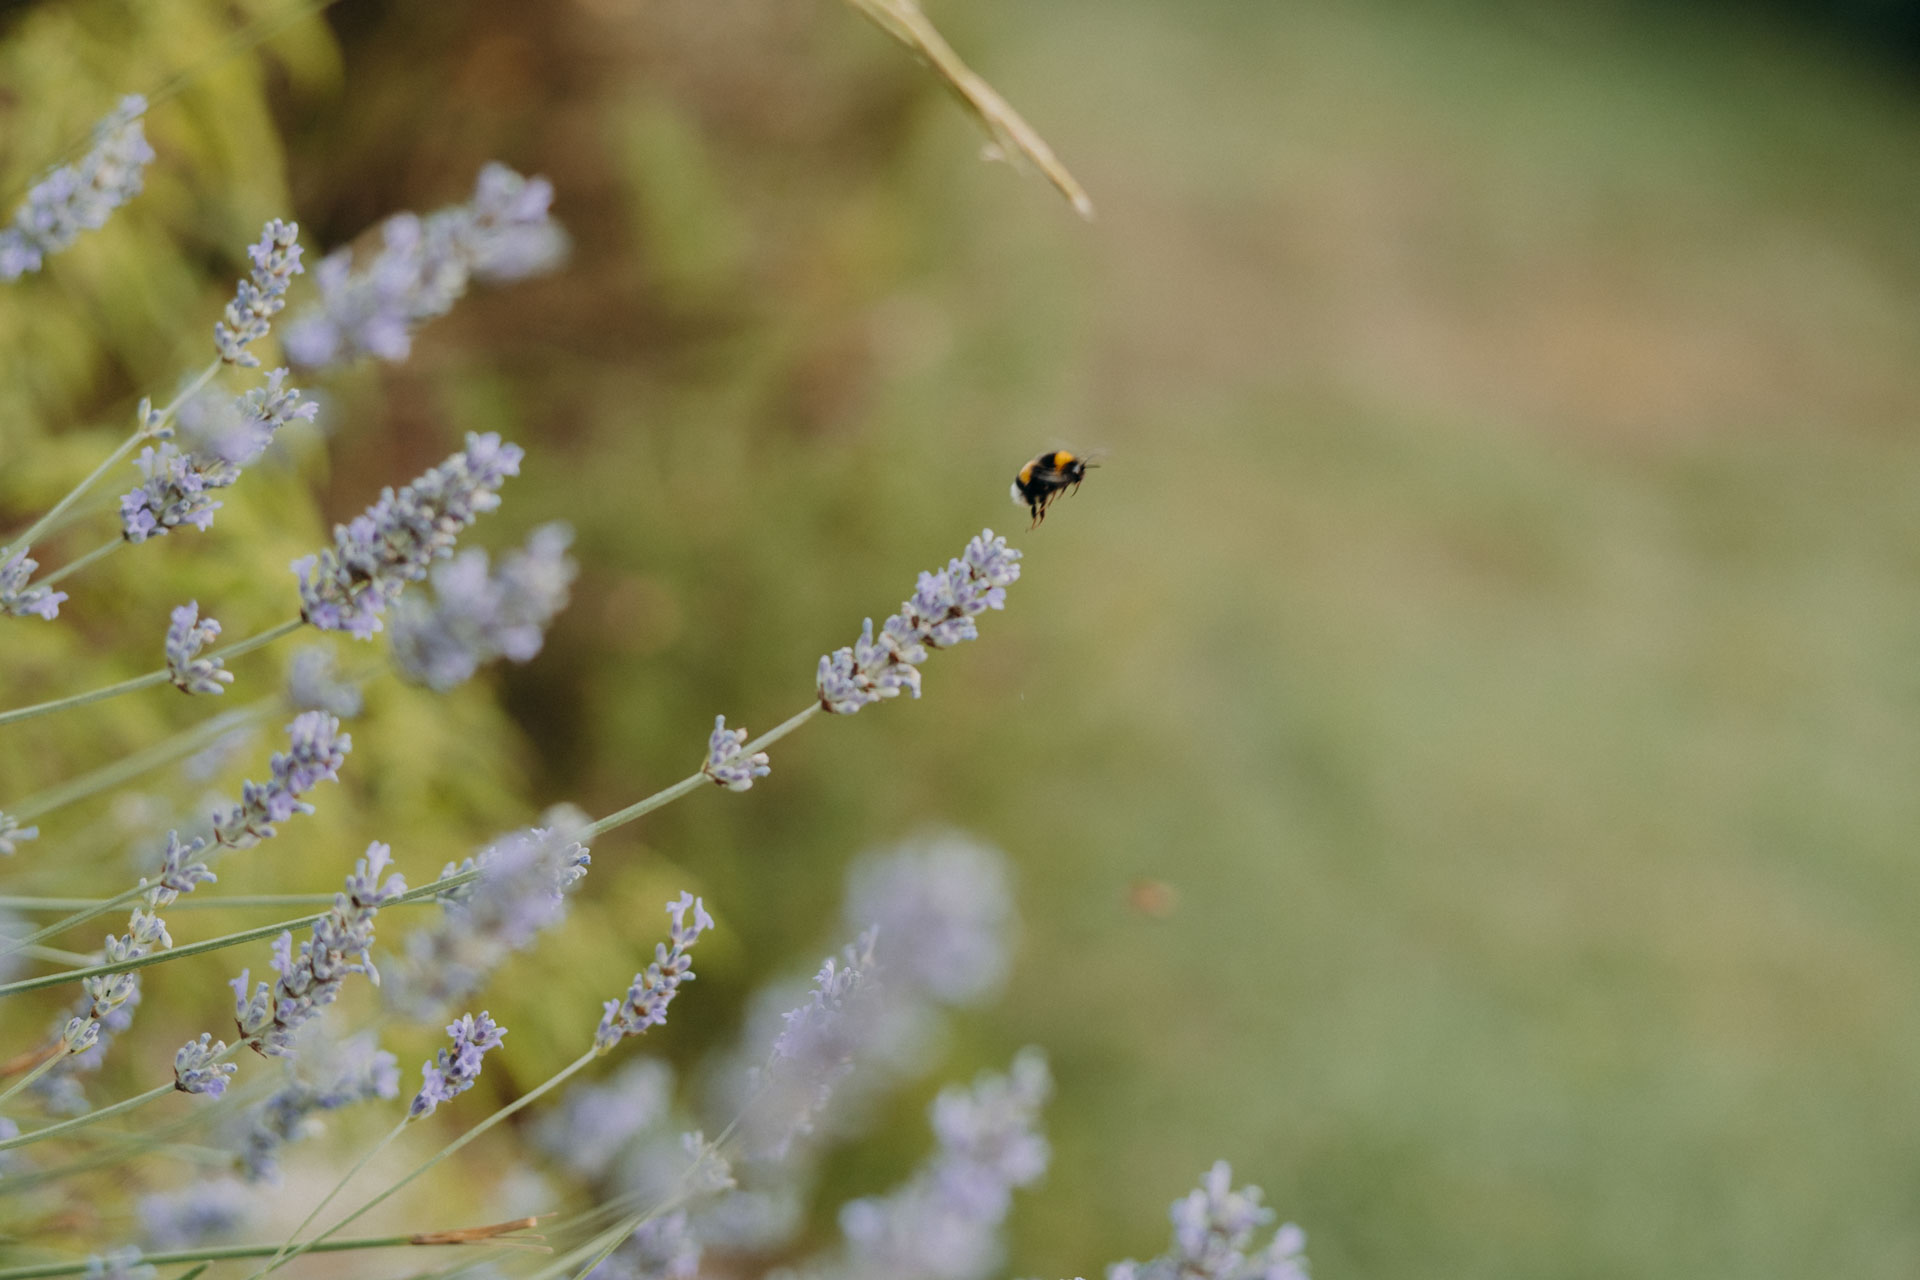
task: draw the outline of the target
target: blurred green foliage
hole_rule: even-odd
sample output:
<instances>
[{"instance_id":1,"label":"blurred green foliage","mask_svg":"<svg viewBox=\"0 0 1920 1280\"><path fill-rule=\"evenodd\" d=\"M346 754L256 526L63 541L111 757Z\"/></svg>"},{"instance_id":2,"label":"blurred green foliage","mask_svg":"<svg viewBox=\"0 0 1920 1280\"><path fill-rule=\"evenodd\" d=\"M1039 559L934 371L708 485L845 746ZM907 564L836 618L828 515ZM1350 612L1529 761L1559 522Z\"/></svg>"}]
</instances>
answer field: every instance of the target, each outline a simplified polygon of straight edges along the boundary
<instances>
[{"instance_id":1,"label":"blurred green foliage","mask_svg":"<svg viewBox=\"0 0 1920 1280\"><path fill-rule=\"evenodd\" d=\"M541 660L442 702L379 684L340 787L221 889L328 888L376 835L416 879L553 800L604 813L690 771L715 712L761 729L807 703L814 664L984 524L1021 528L1003 493L1017 464L1050 443L1108 449L1107 466L1027 536L1026 575L980 641L929 663L925 698L806 728L749 796L698 795L604 841L572 927L496 980L486 1003L516 1033L482 1089L524 1087L565 1061L659 934L658 901L683 885L709 896L723 924L661 1050L688 1066L725 1035L754 981L835 945L840 870L859 848L946 821L1000 842L1020 864L1026 940L1010 996L955 1040L950 1078L1037 1041L1055 1058L1054 1171L1017 1211L1017 1273L1074 1275L1161 1245L1164 1205L1219 1156L1305 1227L1322 1276L1909 1276L1920 1260L1908 1186L1920 1149L1920 952L1904 906L1920 885L1920 605L1920 364L1920 109L1910 85L1758 18L1532 5L1149 3L935 6L957 46L1047 134L1101 209L1088 230L1040 184L970 163L979 139L933 84L848 12L785 0L436 6L348 1L155 108L151 196L45 276L0 296L0 511L15 525L108 447L134 397L193 364L255 221L287 209L329 248L393 210L458 200L487 157L553 177L576 256L561 276L469 298L403 364L332 381L327 430L239 487L214 531L119 555L79 581L70 626L6 630L8 704L152 666L167 606L193 595L241 634L287 612L286 560L472 430L500 430L530 447L527 469L475 540L499 548L548 518L573 520L585 576ZM110 55L115 4L29 9L0 42L10 69L61 63L62 75L10 75L5 172L24 177L112 101L195 61L230 11L174 0L133 63ZM205 714L155 692L3 735L0 804ZM58 893L121 882L113 818L99 809L53 821L10 879ZM225 961L168 971L144 1054L223 1017ZM922 1150L918 1094L833 1172L828 1198L882 1186ZM260 656L227 701L267 687ZM269 733L226 776L258 775ZM484 1188L504 1146L465 1175Z\"/></svg>"}]
</instances>

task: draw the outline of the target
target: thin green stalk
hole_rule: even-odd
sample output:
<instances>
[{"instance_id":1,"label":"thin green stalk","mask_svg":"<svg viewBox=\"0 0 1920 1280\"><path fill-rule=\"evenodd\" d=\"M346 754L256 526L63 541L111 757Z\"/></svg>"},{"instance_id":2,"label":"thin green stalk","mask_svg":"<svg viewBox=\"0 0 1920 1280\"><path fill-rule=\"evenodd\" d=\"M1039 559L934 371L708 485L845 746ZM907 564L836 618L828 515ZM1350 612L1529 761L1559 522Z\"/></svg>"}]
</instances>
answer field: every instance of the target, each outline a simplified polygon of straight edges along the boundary
<instances>
[{"instance_id":1,"label":"thin green stalk","mask_svg":"<svg viewBox=\"0 0 1920 1280\"><path fill-rule=\"evenodd\" d=\"M235 895L230 897L180 898L165 909L169 915L181 910L304 906L330 904L337 895L330 893ZM0 895L0 909L19 911L50 910L69 910L99 906L111 901L106 899L45 897L14 895Z\"/></svg>"},{"instance_id":2,"label":"thin green stalk","mask_svg":"<svg viewBox=\"0 0 1920 1280\"><path fill-rule=\"evenodd\" d=\"M40 585L51 586L112 553L126 544L124 538L114 538L55 570L42 576L38 581Z\"/></svg>"},{"instance_id":3,"label":"thin green stalk","mask_svg":"<svg viewBox=\"0 0 1920 1280\"><path fill-rule=\"evenodd\" d=\"M269 1244L201 1248L144 1254L141 1263L157 1266L206 1261L213 1262L267 1257L273 1254L277 1246ZM329 1253L393 1247L445 1247L468 1244L489 1245L492 1240L462 1241L433 1240L420 1235L408 1234L338 1240L314 1246L311 1251ZM86 1261L28 1265L0 1269L0 1280L52 1280L56 1277L84 1275L91 1265Z\"/></svg>"},{"instance_id":4,"label":"thin green stalk","mask_svg":"<svg viewBox=\"0 0 1920 1280\"><path fill-rule=\"evenodd\" d=\"M33 542L89 489L132 452L138 445L165 425L185 401L211 381L221 367L222 361L216 358L164 408L152 422L145 421L86 477L25 531L0 551L0 563L4 563L17 552L30 548Z\"/></svg>"},{"instance_id":5,"label":"thin green stalk","mask_svg":"<svg viewBox=\"0 0 1920 1280\"><path fill-rule=\"evenodd\" d=\"M278 698L268 698L246 707L223 713L165 740L94 771L6 807L6 811L24 823L73 802L114 787L179 758L190 755L207 744L244 725L268 717L281 703Z\"/></svg>"},{"instance_id":6,"label":"thin green stalk","mask_svg":"<svg viewBox=\"0 0 1920 1280\"><path fill-rule=\"evenodd\" d=\"M64 1047L23 1075L0 1093L0 1105L9 1099L49 1072L69 1054Z\"/></svg>"},{"instance_id":7,"label":"thin green stalk","mask_svg":"<svg viewBox=\"0 0 1920 1280\"><path fill-rule=\"evenodd\" d=\"M697 772L687 778L632 805L594 822L580 836L581 841L587 841L626 824L692 792L710 780L704 772ZM816 702L743 747L742 751L749 755L779 740L822 711L820 704Z\"/></svg>"},{"instance_id":8,"label":"thin green stalk","mask_svg":"<svg viewBox=\"0 0 1920 1280\"><path fill-rule=\"evenodd\" d=\"M12 954L114 910L141 897L153 886L138 885L110 898L101 900L33 933L17 939L10 939L4 946L0 946L0 956Z\"/></svg>"},{"instance_id":9,"label":"thin green stalk","mask_svg":"<svg viewBox=\"0 0 1920 1280\"><path fill-rule=\"evenodd\" d=\"M561 1084L601 1055L597 1047L592 1048L528 1093L499 1109L351 1213L258 1275L262 1276L313 1248L370 1210L492 1128Z\"/></svg>"},{"instance_id":10,"label":"thin green stalk","mask_svg":"<svg viewBox=\"0 0 1920 1280\"><path fill-rule=\"evenodd\" d=\"M130 971L166 961L218 950L277 935L281 932L309 927L327 915L321 912L254 928L129 959L20 980L0 986L0 998L111 973ZM399 904L420 902L478 878L477 869L446 876L416 888L384 904L382 909Z\"/></svg>"},{"instance_id":11,"label":"thin green stalk","mask_svg":"<svg viewBox=\"0 0 1920 1280\"><path fill-rule=\"evenodd\" d=\"M88 704L164 683L169 679L170 673L163 669L85 693L0 712L0 724L14 723L54 712ZM291 633L304 624L302 619L294 618L247 639L208 654L208 659L223 660L242 655Z\"/></svg>"},{"instance_id":12,"label":"thin green stalk","mask_svg":"<svg viewBox=\"0 0 1920 1280\"><path fill-rule=\"evenodd\" d=\"M170 1082L116 1104L61 1122L5 1139L0 1139L0 1150L26 1145L46 1138L62 1136L105 1119L128 1112L169 1093L177 1091L174 1083Z\"/></svg>"},{"instance_id":13,"label":"thin green stalk","mask_svg":"<svg viewBox=\"0 0 1920 1280\"><path fill-rule=\"evenodd\" d=\"M294 1246L297 1239L313 1222L327 1205L381 1152L404 1131L411 1116L403 1118L348 1171L316 1205L289 1235L265 1267L254 1273L250 1280L257 1280L276 1269Z\"/></svg>"}]
</instances>

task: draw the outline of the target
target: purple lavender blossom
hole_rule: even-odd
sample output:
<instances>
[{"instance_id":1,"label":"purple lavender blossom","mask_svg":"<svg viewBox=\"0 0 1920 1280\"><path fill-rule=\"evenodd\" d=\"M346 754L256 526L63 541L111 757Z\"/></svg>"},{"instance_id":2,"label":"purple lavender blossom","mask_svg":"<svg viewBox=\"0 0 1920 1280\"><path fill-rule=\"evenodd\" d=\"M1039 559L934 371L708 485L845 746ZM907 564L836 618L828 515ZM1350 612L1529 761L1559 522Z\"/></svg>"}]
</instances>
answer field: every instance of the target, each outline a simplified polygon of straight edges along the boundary
<instances>
[{"instance_id":1,"label":"purple lavender blossom","mask_svg":"<svg viewBox=\"0 0 1920 1280\"><path fill-rule=\"evenodd\" d=\"M228 1077L237 1070L237 1064L219 1060L228 1047L224 1041L214 1041L209 1033L203 1033L195 1040L189 1040L177 1051L174 1059L177 1090L191 1094L201 1094L217 1099L223 1095L229 1082Z\"/></svg>"},{"instance_id":2,"label":"purple lavender blossom","mask_svg":"<svg viewBox=\"0 0 1920 1280\"><path fill-rule=\"evenodd\" d=\"M190 399L179 412L180 433L184 448L167 441L143 449L136 463L143 482L120 499L122 536L132 544L163 535L185 524L206 531L221 505L211 494L237 483L243 468L257 459L281 428L295 420L313 420L319 405L286 385L287 369L274 369L261 386L235 398L211 392Z\"/></svg>"},{"instance_id":3,"label":"purple lavender blossom","mask_svg":"<svg viewBox=\"0 0 1920 1280\"><path fill-rule=\"evenodd\" d=\"M45 258L69 246L83 231L101 228L114 210L141 192L143 169L155 156L145 137L141 119L148 105L142 96L130 95L95 127L92 149L76 164L54 168L29 190L27 198L14 215L12 225L0 230L0 280L11 281L42 266Z\"/></svg>"},{"instance_id":4,"label":"purple lavender blossom","mask_svg":"<svg viewBox=\"0 0 1920 1280\"><path fill-rule=\"evenodd\" d=\"M481 170L471 202L445 208L423 219L411 213L396 214L381 225L381 249L356 271L351 248L338 249L319 264L314 275L322 297L318 305L302 312L287 328L284 342L290 357L303 366L327 365L369 355L394 362L408 357L414 332L424 323L448 312L473 280L508 281L550 270L565 255L566 239L549 214L553 188L543 179L527 179L503 165L490 164Z\"/></svg>"},{"instance_id":5,"label":"purple lavender blossom","mask_svg":"<svg viewBox=\"0 0 1920 1280\"><path fill-rule=\"evenodd\" d=\"M365 1100L390 1100L398 1095L400 1075L394 1054L379 1050L372 1035L353 1036L341 1043L311 1032L303 1038L297 1060L300 1070L289 1069L285 1085L244 1114L235 1142L239 1150L242 1173L249 1183L276 1180L280 1148L312 1131L314 1116Z\"/></svg>"},{"instance_id":6,"label":"purple lavender blossom","mask_svg":"<svg viewBox=\"0 0 1920 1280\"><path fill-rule=\"evenodd\" d=\"M670 1065L652 1058L640 1058L629 1063L604 1083L570 1088L563 1103L539 1122L534 1131L535 1143L579 1178L594 1182L608 1175L623 1150L665 1121L672 1107L674 1074Z\"/></svg>"},{"instance_id":7,"label":"purple lavender blossom","mask_svg":"<svg viewBox=\"0 0 1920 1280\"><path fill-rule=\"evenodd\" d=\"M699 1275L702 1252L700 1240L690 1226L687 1213L676 1211L644 1221L617 1251L587 1273L587 1280L694 1280Z\"/></svg>"},{"instance_id":8,"label":"purple lavender blossom","mask_svg":"<svg viewBox=\"0 0 1920 1280\"><path fill-rule=\"evenodd\" d=\"M146 1247L155 1251L181 1249L228 1239L248 1220L253 1198L246 1185L230 1177L197 1181L178 1188L144 1195L137 1201L136 1210Z\"/></svg>"},{"instance_id":9,"label":"purple lavender blossom","mask_svg":"<svg viewBox=\"0 0 1920 1280\"><path fill-rule=\"evenodd\" d=\"M626 1037L643 1034L651 1027L665 1023L667 1009L683 982L694 980L689 952L703 932L714 924L701 899L684 892L666 907L672 921L670 932L671 947L664 943L656 944L656 960L636 976L623 1000L604 1002L603 1019L594 1037L597 1050L604 1055ZM691 925L685 920L690 911L693 917Z\"/></svg>"},{"instance_id":10,"label":"purple lavender blossom","mask_svg":"<svg viewBox=\"0 0 1920 1280\"><path fill-rule=\"evenodd\" d=\"M1265 1247L1250 1253L1257 1231L1274 1217L1272 1210L1261 1205L1262 1191L1253 1185L1234 1191L1230 1164L1220 1160L1205 1174L1200 1187L1173 1203L1169 1213L1173 1226L1171 1246L1165 1254L1144 1263L1128 1260L1108 1267L1108 1280L1308 1280L1304 1231L1292 1224L1282 1224Z\"/></svg>"},{"instance_id":11,"label":"purple lavender blossom","mask_svg":"<svg viewBox=\"0 0 1920 1280\"><path fill-rule=\"evenodd\" d=\"M920 696L920 667L930 652L978 637L974 618L987 610L1004 608L1005 587L1018 579L1020 554L989 529L971 540L961 556L941 571L921 573L915 592L876 634L868 618L856 643L821 658L816 679L821 706L833 714L852 714L867 704L906 693Z\"/></svg>"},{"instance_id":12,"label":"purple lavender blossom","mask_svg":"<svg viewBox=\"0 0 1920 1280\"><path fill-rule=\"evenodd\" d=\"M60 604L69 598L67 593L54 591L45 586L30 585L30 580L39 563L27 555L28 548L23 547L0 565L0 612L18 617L37 616L50 621L57 617Z\"/></svg>"},{"instance_id":13,"label":"purple lavender blossom","mask_svg":"<svg viewBox=\"0 0 1920 1280\"><path fill-rule=\"evenodd\" d=\"M841 1209L840 1223L845 1243L841 1274L861 1280L982 1280L998 1265L1001 1252L1000 1233L1015 1189L1032 1184L1047 1170L1049 1146L1037 1130L1038 1114L1052 1087L1043 1055L1031 1047L1018 1054L1008 1075L982 1074L971 1090L943 1090L930 1111L939 1150L906 1184L889 1195L852 1201Z\"/></svg>"},{"instance_id":14,"label":"purple lavender blossom","mask_svg":"<svg viewBox=\"0 0 1920 1280\"><path fill-rule=\"evenodd\" d=\"M38 838L40 829L36 826L22 826L19 820L0 811L0 856L11 856L15 854L18 844Z\"/></svg>"},{"instance_id":15,"label":"purple lavender blossom","mask_svg":"<svg viewBox=\"0 0 1920 1280\"><path fill-rule=\"evenodd\" d=\"M1006 859L999 851L958 832L933 832L884 853L864 855L850 870L843 917L850 927L878 926L878 960L893 991L920 993L943 1005L974 1005L999 992L1009 972L1016 919Z\"/></svg>"},{"instance_id":16,"label":"purple lavender blossom","mask_svg":"<svg viewBox=\"0 0 1920 1280\"><path fill-rule=\"evenodd\" d=\"M247 251L253 265L248 277L239 280L235 298L226 306L222 321L215 324L215 344L224 362L246 367L257 367L260 362L246 347L269 334L272 317L285 307L284 297L293 277L303 271L297 224L274 219L266 222L260 241Z\"/></svg>"},{"instance_id":17,"label":"purple lavender blossom","mask_svg":"<svg viewBox=\"0 0 1920 1280\"><path fill-rule=\"evenodd\" d=\"M340 732L338 718L323 711L301 712L288 726L289 750L270 757L270 779L266 784L244 783L241 804L213 814L214 839L221 845L240 849L276 835L276 825L297 813L312 814L313 806L299 798L323 780L337 780L338 771L352 747L351 736Z\"/></svg>"},{"instance_id":18,"label":"purple lavender blossom","mask_svg":"<svg viewBox=\"0 0 1920 1280\"><path fill-rule=\"evenodd\" d=\"M407 583L424 578L432 562L448 555L459 533L499 503L497 491L507 477L517 474L523 453L518 446L502 443L498 434L468 434L466 448L398 492L386 489L377 503L347 525L336 526L333 547L295 561L291 567L299 577L303 619L321 630L347 631L363 640L382 628L380 616L399 596Z\"/></svg>"},{"instance_id":19,"label":"purple lavender blossom","mask_svg":"<svg viewBox=\"0 0 1920 1280\"><path fill-rule=\"evenodd\" d=\"M542 648L546 627L565 605L578 566L565 554L573 534L565 524L542 525L529 536L525 548L504 557L497 571L490 575L487 553L474 548L436 566L431 573L432 600L415 593L402 598L396 609L391 645L395 665L407 680L443 692L467 680L483 664L503 657L520 664L531 660Z\"/></svg>"},{"instance_id":20,"label":"purple lavender blossom","mask_svg":"<svg viewBox=\"0 0 1920 1280\"><path fill-rule=\"evenodd\" d=\"M408 935L405 962L395 981L384 988L390 1006L419 1019L431 1018L472 994L508 955L529 945L537 934L558 924L566 914L566 896L589 869L591 854L571 836L585 825L585 815L566 807L557 807L546 815L544 826L522 830L498 839L476 858L443 867L441 878L476 869L478 880L440 895L442 920Z\"/></svg>"},{"instance_id":21,"label":"purple lavender blossom","mask_svg":"<svg viewBox=\"0 0 1920 1280\"><path fill-rule=\"evenodd\" d=\"M755 779L770 774L769 755L763 751L747 755L743 749L750 736L745 728L727 729L724 715L718 715L709 740L709 752L701 771L718 785L737 792L750 789Z\"/></svg>"},{"instance_id":22,"label":"purple lavender blossom","mask_svg":"<svg viewBox=\"0 0 1920 1280\"><path fill-rule=\"evenodd\" d=\"M294 1032L336 999L347 976L364 972L377 986L379 978L371 958L374 918L380 907L406 891L405 879L396 873L382 882L380 878L390 861L389 846L372 842L328 914L313 924L313 937L294 954L291 932L283 932L274 944L273 968L279 977L271 987L263 980L248 996L249 970L230 982L235 994L236 1022L243 1042L266 1056L291 1056Z\"/></svg>"},{"instance_id":23,"label":"purple lavender blossom","mask_svg":"<svg viewBox=\"0 0 1920 1280\"><path fill-rule=\"evenodd\" d=\"M200 619L196 601L173 609L165 643L165 654L172 684L187 694L221 694L234 677L217 658L201 658L197 656L204 647L214 641L221 633L221 625L212 618Z\"/></svg>"},{"instance_id":24,"label":"purple lavender blossom","mask_svg":"<svg viewBox=\"0 0 1920 1280\"><path fill-rule=\"evenodd\" d=\"M300 649L289 664L286 680L286 697L297 710L322 711L343 719L357 716L363 708L362 693L356 685L338 678L336 661L332 649L321 643Z\"/></svg>"},{"instance_id":25,"label":"purple lavender blossom","mask_svg":"<svg viewBox=\"0 0 1920 1280\"><path fill-rule=\"evenodd\" d=\"M408 1119L415 1119L432 1113L438 1105L471 1088L480 1075L485 1052L502 1044L506 1030L496 1024L486 1011L476 1017L469 1013L447 1027L453 1048L439 1050L435 1061L423 1065L423 1086L410 1105Z\"/></svg>"}]
</instances>

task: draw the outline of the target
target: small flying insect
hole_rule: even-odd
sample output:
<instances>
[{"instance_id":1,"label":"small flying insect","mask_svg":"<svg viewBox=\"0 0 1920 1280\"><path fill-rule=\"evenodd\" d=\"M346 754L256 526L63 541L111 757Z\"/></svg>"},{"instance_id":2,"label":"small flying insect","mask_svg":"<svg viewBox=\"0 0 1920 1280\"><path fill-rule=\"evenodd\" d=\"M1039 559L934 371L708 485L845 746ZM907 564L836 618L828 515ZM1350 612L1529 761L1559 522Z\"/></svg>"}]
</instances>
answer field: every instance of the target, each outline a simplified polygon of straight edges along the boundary
<instances>
[{"instance_id":1,"label":"small flying insect","mask_svg":"<svg viewBox=\"0 0 1920 1280\"><path fill-rule=\"evenodd\" d=\"M1057 497L1070 490L1076 491L1089 469L1098 464L1064 449L1044 453L1025 464L1019 471L1011 487L1011 498L1015 505L1026 506L1032 514L1030 529L1036 527L1044 520L1047 510Z\"/></svg>"}]
</instances>

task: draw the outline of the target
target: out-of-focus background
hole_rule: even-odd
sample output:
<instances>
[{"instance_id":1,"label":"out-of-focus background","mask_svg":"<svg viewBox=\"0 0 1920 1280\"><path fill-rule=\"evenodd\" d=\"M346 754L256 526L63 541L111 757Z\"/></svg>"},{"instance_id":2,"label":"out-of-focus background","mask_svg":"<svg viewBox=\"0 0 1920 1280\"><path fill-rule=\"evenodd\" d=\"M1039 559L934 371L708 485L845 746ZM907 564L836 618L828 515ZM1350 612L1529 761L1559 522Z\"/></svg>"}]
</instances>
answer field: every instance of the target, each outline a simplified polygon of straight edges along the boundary
<instances>
[{"instance_id":1,"label":"out-of-focus background","mask_svg":"<svg viewBox=\"0 0 1920 1280\"><path fill-rule=\"evenodd\" d=\"M336 804L232 879L235 891L330 887L366 838L389 839L416 877L559 799L603 814L688 771L718 710L759 730L807 703L815 664L985 525L1015 534L1026 572L980 640L928 664L925 698L806 727L749 795L700 794L604 841L574 923L487 992L512 1036L500 1096L557 1068L658 935L657 901L684 884L708 896L725 926L659 1050L690 1066L726 1034L753 982L834 946L841 871L854 854L938 822L1003 846L1017 865L1024 936L1007 997L964 1021L939 1076L958 1079L1038 1042L1057 1071L1051 1175L1016 1209L1013 1274L1074 1275L1162 1247L1166 1204L1219 1156L1306 1230L1320 1277L1908 1277L1920 1268L1920 784L1920 97L1911 6L1080 0L932 5L954 45L1044 132L1099 206L1084 225L1041 182L977 160L982 139L935 80L850 10L823 0L575 0L547 5L346 0L208 66L253 5L85 0L0 11L0 151L15 193L114 100L194 72L149 118L160 163L124 219L0 301L0 514L15 527L117 440L135 397L193 366L261 218L294 215L313 249L344 243L391 211L457 202L488 158L551 177L575 249L561 274L472 296L424 332L410 361L327 379L326 427L239 487L215 531L107 561L54 628L8 628L9 694L62 691L152 666L167 608L192 591L241 635L288 612L273 576L327 527L482 429L526 444L530 462L474 540L499 549L550 518L573 522L585 573L542 658L440 699L377 685ZM18 729L2 749L8 792L68 777L191 721L198 709L149 697ZM825 1202L887 1185L926 1147L919 1113L937 1080L896 1101L880 1137L830 1166ZM1015 467L1053 444L1106 451L1106 466L1032 534L1005 497ZM111 813L48 820L47 845L93 851L101 889L123 881ZM153 654L98 649L131 610L148 617ZM225 962L204 965L206 1026L224 1007Z\"/></svg>"}]
</instances>

